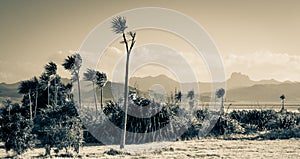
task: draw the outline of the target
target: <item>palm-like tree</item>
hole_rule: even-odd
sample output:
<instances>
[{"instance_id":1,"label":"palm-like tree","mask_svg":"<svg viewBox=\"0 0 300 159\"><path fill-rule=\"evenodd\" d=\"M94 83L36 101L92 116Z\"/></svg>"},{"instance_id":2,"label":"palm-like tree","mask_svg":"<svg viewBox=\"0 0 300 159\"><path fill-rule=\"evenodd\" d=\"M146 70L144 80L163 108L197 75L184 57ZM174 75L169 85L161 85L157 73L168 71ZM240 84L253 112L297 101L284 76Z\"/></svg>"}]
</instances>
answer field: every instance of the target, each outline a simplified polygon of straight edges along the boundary
<instances>
[{"instance_id":1,"label":"palm-like tree","mask_svg":"<svg viewBox=\"0 0 300 159\"><path fill-rule=\"evenodd\" d=\"M34 91L35 99L34 117L36 117L37 109L38 105L38 101L39 91L40 85L39 81L37 77L34 77L32 80L32 88L33 86L32 90Z\"/></svg>"},{"instance_id":2,"label":"palm-like tree","mask_svg":"<svg viewBox=\"0 0 300 159\"><path fill-rule=\"evenodd\" d=\"M55 75L57 74L57 65L53 62L51 61L47 64L46 64L44 68L45 68L45 71L48 76Z\"/></svg>"},{"instance_id":3,"label":"palm-like tree","mask_svg":"<svg viewBox=\"0 0 300 159\"><path fill-rule=\"evenodd\" d=\"M179 102L181 102L182 98L182 94L180 90L179 92L175 94L176 103Z\"/></svg>"},{"instance_id":4,"label":"palm-like tree","mask_svg":"<svg viewBox=\"0 0 300 159\"><path fill-rule=\"evenodd\" d=\"M194 92L194 90L190 90L192 91L188 91L187 96L187 98L190 98L188 99L193 100L195 95Z\"/></svg>"},{"instance_id":5,"label":"palm-like tree","mask_svg":"<svg viewBox=\"0 0 300 159\"><path fill-rule=\"evenodd\" d=\"M80 54L77 53L67 57L62 65L65 69L71 72L72 78L72 82L73 82L77 81L78 85L79 104L79 108L81 108L81 99L80 86L79 73L81 66L82 62L82 58L81 58Z\"/></svg>"},{"instance_id":6,"label":"palm-like tree","mask_svg":"<svg viewBox=\"0 0 300 159\"><path fill-rule=\"evenodd\" d=\"M50 91L51 81L54 80L54 84L55 88L56 88L56 80L57 66L54 62L50 62L44 67L45 69L45 75L49 76L48 77L48 87L47 85L48 93L48 105L50 105ZM55 89L55 99L57 95L57 90ZM56 102L55 105L57 104Z\"/></svg>"},{"instance_id":7,"label":"palm-like tree","mask_svg":"<svg viewBox=\"0 0 300 159\"><path fill-rule=\"evenodd\" d=\"M12 101L8 99L7 99L3 101L2 100L3 105L7 110L8 108L9 117L10 119L10 114L12 107Z\"/></svg>"},{"instance_id":8,"label":"palm-like tree","mask_svg":"<svg viewBox=\"0 0 300 159\"><path fill-rule=\"evenodd\" d=\"M188 90L187 97L188 98L190 99L189 104L189 105L191 108L194 107L194 99L195 95L194 90L190 90L189 92Z\"/></svg>"},{"instance_id":9,"label":"palm-like tree","mask_svg":"<svg viewBox=\"0 0 300 159\"><path fill-rule=\"evenodd\" d=\"M95 106L96 112L96 118L98 115L97 101L96 96L95 86L96 80L96 75L97 71L92 69L87 69L87 71L83 74L84 76L84 80L92 82L93 89L94 99Z\"/></svg>"},{"instance_id":10,"label":"palm-like tree","mask_svg":"<svg viewBox=\"0 0 300 159\"><path fill-rule=\"evenodd\" d=\"M285 97L285 95L283 93L280 97L282 103L281 106L281 111L285 110L284 109Z\"/></svg>"},{"instance_id":11,"label":"palm-like tree","mask_svg":"<svg viewBox=\"0 0 300 159\"><path fill-rule=\"evenodd\" d=\"M224 99L223 99L225 94L225 90L222 88L218 89L216 92L216 96L217 98L221 98L221 114L225 113L224 112Z\"/></svg>"},{"instance_id":12,"label":"palm-like tree","mask_svg":"<svg viewBox=\"0 0 300 159\"><path fill-rule=\"evenodd\" d=\"M30 119L32 122L32 104L31 97L32 89L34 88L33 84L34 85L32 81L30 80L25 80L27 81L22 81L19 86L18 91L20 93L26 95L28 95L29 100L30 114Z\"/></svg>"},{"instance_id":13,"label":"palm-like tree","mask_svg":"<svg viewBox=\"0 0 300 159\"><path fill-rule=\"evenodd\" d=\"M125 31L127 27L125 17L117 16L119 17L115 17L112 21L112 31L116 33L117 34L122 34L123 38L123 41L120 43L124 43L126 48L127 55L126 58L125 77L124 96L125 118L124 116L123 123L123 136L121 137L121 141L120 148L123 149L125 145L126 135L127 116L128 106L128 80L129 64L129 60L130 54L135 43L135 39L136 33L131 32L127 33L129 34L131 39L130 40L126 38ZM131 42L131 44L128 43Z\"/></svg>"},{"instance_id":14,"label":"palm-like tree","mask_svg":"<svg viewBox=\"0 0 300 159\"><path fill-rule=\"evenodd\" d=\"M102 73L98 71L96 73L96 83L97 85L100 89L100 102L101 106L100 107L102 111L103 108L103 88L105 85L107 81L107 75L104 73Z\"/></svg>"}]
</instances>

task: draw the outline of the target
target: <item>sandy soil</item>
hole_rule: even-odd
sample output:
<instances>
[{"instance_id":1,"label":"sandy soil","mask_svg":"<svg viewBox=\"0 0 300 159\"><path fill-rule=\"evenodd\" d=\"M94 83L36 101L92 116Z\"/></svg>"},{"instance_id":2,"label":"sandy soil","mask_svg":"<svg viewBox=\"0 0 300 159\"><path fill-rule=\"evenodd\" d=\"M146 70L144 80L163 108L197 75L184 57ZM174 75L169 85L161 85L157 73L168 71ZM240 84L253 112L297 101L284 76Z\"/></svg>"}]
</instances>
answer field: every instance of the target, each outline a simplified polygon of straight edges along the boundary
<instances>
[{"instance_id":1,"label":"sandy soil","mask_svg":"<svg viewBox=\"0 0 300 159\"><path fill-rule=\"evenodd\" d=\"M300 139L276 140L229 140L207 139L200 139L202 140L180 141L174 142L156 143L141 145L134 145L128 146L125 148L131 152L125 154L113 155L108 155L105 151L111 150L111 146L85 146L81 149L80 156L83 158L166 158L181 158L179 159L188 158L300 158ZM29 158L36 157L44 153L44 149L38 148L28 152L21 156L23 158ZM7 154L2 147L0 150L0 158L4 158ZM144 148L146 147L149 149L146 151L137 150L137 148ZM164 147L156 148L160 146Z\"/></svg>"}]
</instances>

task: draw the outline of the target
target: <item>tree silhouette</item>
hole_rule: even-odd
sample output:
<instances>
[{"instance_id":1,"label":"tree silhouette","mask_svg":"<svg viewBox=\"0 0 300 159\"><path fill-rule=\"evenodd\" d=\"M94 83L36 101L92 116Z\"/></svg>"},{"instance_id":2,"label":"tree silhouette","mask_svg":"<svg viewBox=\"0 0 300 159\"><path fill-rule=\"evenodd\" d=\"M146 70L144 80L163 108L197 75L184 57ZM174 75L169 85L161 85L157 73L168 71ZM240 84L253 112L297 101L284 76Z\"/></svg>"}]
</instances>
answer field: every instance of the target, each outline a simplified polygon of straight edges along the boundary
<instances>
[{"instance_id":1,"label":"tree silhouette","mask_svg":"<svg viewBox=\"0 0 300 159\"><path fill-rule=\"evenodd\" d=\"M182 94L180 90L179 92L175 94L176 103L177 102L181 102L182 96Z\"/></svg>"},{"instance_id":2,"label":"tree silhouette","mask_svg":"<svg viewBox=\"0 0 300 159\"><path fill-rule=\"evenodd\" d=\"M187 96L187 98L190 98L190 100L193 100L195 95L194 92L194 90L190 90L192 91L188 91Z\"/></svg>"},{"instance_id":3,"label":"tree silhouette","mask_svg":"<svg viewBox=\"0 0 300 159\"><path fill-rule=\"evenodd\" d=\"M80 54L77 53L67 57L62 65L65 69L71 72L72 78L72 82L78 81L77 82L78 88L79 104L79 108L81 108L81 99L80 86L79 73L81 66L82 62L82 58L81 58Z\"/></svg>"},{"instance_id":4,"label":"tree silhouette","mask_svg":"<svg viewBox=\"0 0 300 159\"><path fill-rule=\"evenodd\" d=\"M45 68L45 73L49 76L58 74L57 73L57 65L53 62L51 61L47 64L46 64L44 68Z\"/></svg>"},{"instance_id":5,"label":"tree silhouette","mask_svg":"<svg viewBox=\"0 0 300 159\"><path fill-rule=\"evenodd\" d=\"M284 109L285 97L285 95L283 93L280 97L282 103L281 106L281 111L285 110Z\"/></svg>"},{"instance_id":6,"label":"tree silhouette","mask_svg":"<svg viewBox=\"0 0 300 159\"><path fill-rule=\"evenodd\" d=\"M39 94L40 85L39 81L37 77L33 77L32 82L32 86L33 86L32 90L34 91L35 101L34 116L35 118L36 116L38 104L38 100Z\"/></svg>"},{"instance_id":7,"label":"tree silhouette","mask_svg":"<svg viewBox=\"0 0 300 159\"><path fill-rule=\"evenodd\" d=\"M218 89L216 92L216 96L217 98L221 98L221 114L225 113L224 112L224 100L223 99L225 94L225 90L222 88Z\"/></svg>"},{"instance_id":8,"label":"tree silhouette","mask_svg":"<svg viewBox=\"0 0 300 159\"><path fill-rule=\"evenodd\" d=\"M4 99L6 100L2 101L3 107L6 108L7 112L8 110L9 119L11 115L10 113L12 108L12 101L8 99Z\"/></svg>"},{"instance_id":9,"label":"tree silhouette","mask_svg":"<svg viewBox=\"0 0 300 159\"><path fill-rule=\"evenodd\" d=\"M125 17L124 17L119 16L112 19L112 31L116 33L117 34L122 34L123 38L123 42L122 40L121 43L125 44L127 54L126 58L125 77L124 95L124 99L125 115L123 121L123 136L121 138L120 149L123 149L125 145L126 135L127 116L128 106L128 80L129 64L129 60L130 54L135 43L135 39L136 33L130 32L128 33L131 39L130 40L126 38L125 31L127 27ZM131 42L130 44L128 43Z\"/></svg>"},{"instance_id":10,"label":"tree silhouette","mask_svg":"<svg viewBox=\"0 0 300 159\"><path fill-rule=\"evenodd\" d=\"M48 87L47 85L48 91L48 105L50 105L50 91L51 81L54 80L55 94L55 106L57 103L57 99L56 101L57 96L56 83L57 83L56 79L57 69L57 65L53 62L49 62L49 63L45 65L44 70L45 68L45 75L49 76L48 77Z\"/></svg>"},{"instance_id":11,"label":"tree silhouette","mask_svg":"<svg viewBox=\"0 0 300 159\"><path fill-rule=\"evenodd\" d=\"M191 108L194 107L194 99L195 95L194 90L190 90L189 92L188 90L187 97L188 98L190 99L189 104L189 105Z\"/></svg>"},{"instance_id":12,"label":"tree silhouette","mask_svg":"<svg viewBox=\"0 0 300 159\"><path fill-rule=\"evenodd\" d=\"M100 95L101 93L100 98L100 102L101 106L100 107L102 111L103 108L103 88L105 85L107 81L107 75L104 73L102 73L98 71L96 73L96 83L97 85L100 89Z\"/></svg>"},{"instance_id":13,"label":"tree silhouette","mask_svg":"<svg viewBox=\"0 0 300 159\"><path fill-rule=\"evenodd\" d=\"M18 91L20 93L25 95L23 96L27 95L29 100L29 111L30 111L29 113L30 121L32 121L32 104L31 97L32 89L34 89L34 85L33 81L29 80L25 80L27 81L22 81L19 86Z\"/></svg>"},{"instance_id":14,"label":"tree silhouette","mask_svg":"<svg viewBox=\"0 0 300 159\"><path fill-rule=\"evenodd\" d=\"M93 90L94 97L94 101L96 112L96 117L98 117L98 113L97 102L96 96L95 85L97 78L96 80L96 75L97 71L92 69L87 69L87 71L83 74L84 76L84 80L92 82Z\"/></svg>"},{"instance_id":15,"label":"tree silhouette","mask_svg":"<svg viewBox=\"0 0 300 159\"><path fill-rule=\"evenodd\" d=\"M26 115L26 109L28 108L22 107L17 103L12 104L14 103L9 102L10 104L9 108L5 107L1 107L0 110L0 130L2 137L2 141L4 142L4 146L7 152L11 150L13 150L14 151L16 155L20 155L25 152L29 149L32 149L35 143L34 139L35 139L34 135L32 133L32 122ZM19 158L16 156L12 157L15 158Z\"/></svg>"}]
</instances>

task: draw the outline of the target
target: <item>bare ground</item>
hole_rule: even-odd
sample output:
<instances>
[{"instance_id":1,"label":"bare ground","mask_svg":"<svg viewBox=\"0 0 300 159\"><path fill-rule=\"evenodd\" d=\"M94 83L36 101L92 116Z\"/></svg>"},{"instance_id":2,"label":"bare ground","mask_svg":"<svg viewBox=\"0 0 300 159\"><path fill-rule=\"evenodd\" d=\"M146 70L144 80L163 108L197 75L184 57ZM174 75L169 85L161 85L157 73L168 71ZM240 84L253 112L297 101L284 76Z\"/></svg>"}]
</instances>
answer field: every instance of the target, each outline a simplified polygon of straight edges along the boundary
<instances>
[{"instance_id":1,"label":"bare ground","mask_svg":"<svg viewBox=\"0 0 300 159\"><path fill-rule=\"evenodd\" d=\"M105 152L109 151L112 147L110 146L84 146L81 150L80 154L77 158L166 158L181 158L179 159L188 158L300 158L300 139L274 140L231 140L209 139L199 139L201 140L180 141L174 142L156 143L140 145L130 145L126 148L131 152L114 155L110 155ZM35 149L27 152L20 158L39 158L39 156L44 153L44 149L40 148ZM8 155L2 147L0 150L0 158L4 158ZM137 150L137 148L144 148L147 147L147 151L142 151L138 150L136 153L130 150ZM164 147L156 148L163 143Z\"/></svg>"}]
</instances>

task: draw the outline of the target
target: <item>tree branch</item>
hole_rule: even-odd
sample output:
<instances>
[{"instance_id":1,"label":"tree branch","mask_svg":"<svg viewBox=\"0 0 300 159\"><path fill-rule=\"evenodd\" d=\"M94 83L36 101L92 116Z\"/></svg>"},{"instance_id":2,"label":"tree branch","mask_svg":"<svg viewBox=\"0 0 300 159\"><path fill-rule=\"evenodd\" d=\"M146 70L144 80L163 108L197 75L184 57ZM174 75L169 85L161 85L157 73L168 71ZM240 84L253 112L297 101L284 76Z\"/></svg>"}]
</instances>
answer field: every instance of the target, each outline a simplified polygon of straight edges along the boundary
<instances>
[{"instance_id":1,"label":"tree branch","mask_svg":"<svg viewBox=\"0 0 300 159\"><path fill-rule=\"evenodd\" d=\"M123 39L125 43L127 53L129 53L128 44L124 31L123 33Z\"/></svg>"},{"instance_id":2,"label":"tree branch","mask_svg":"<svg viewBox=\"0 0 300 159\"><path fill-rule=\"evenodd\" d=\"M133 47L135 43L135 39L136 33L132 34L130 34L132 38L132 40L130 48L128 53L130 54Z\"/></svg>"}]
</instances>

